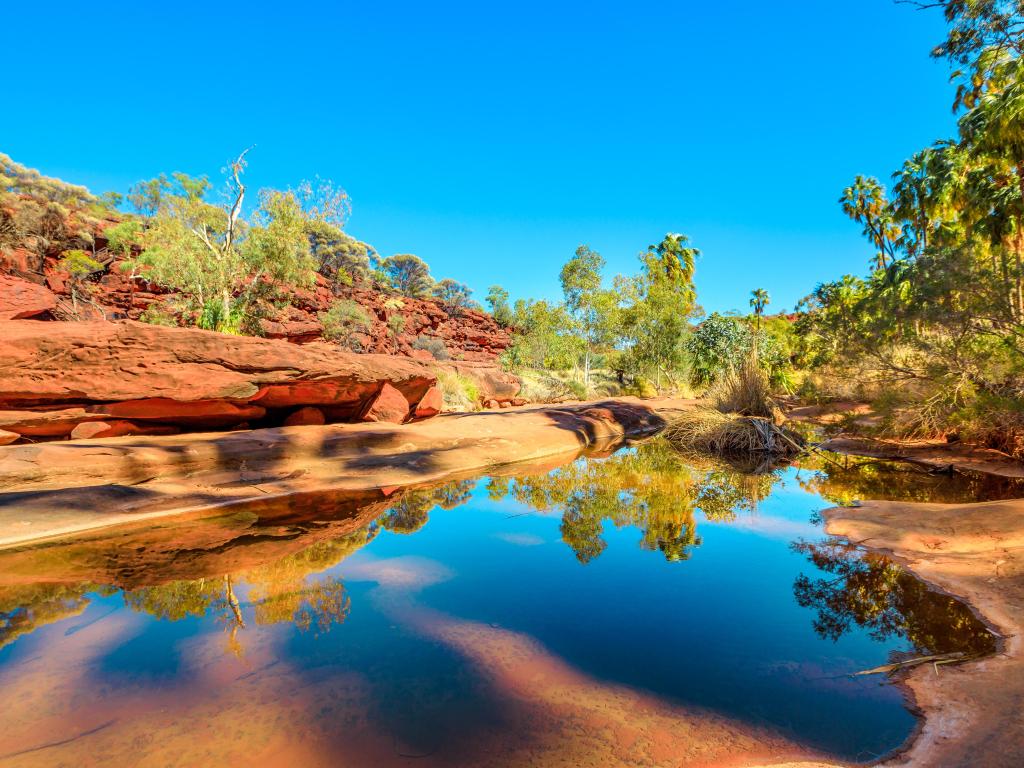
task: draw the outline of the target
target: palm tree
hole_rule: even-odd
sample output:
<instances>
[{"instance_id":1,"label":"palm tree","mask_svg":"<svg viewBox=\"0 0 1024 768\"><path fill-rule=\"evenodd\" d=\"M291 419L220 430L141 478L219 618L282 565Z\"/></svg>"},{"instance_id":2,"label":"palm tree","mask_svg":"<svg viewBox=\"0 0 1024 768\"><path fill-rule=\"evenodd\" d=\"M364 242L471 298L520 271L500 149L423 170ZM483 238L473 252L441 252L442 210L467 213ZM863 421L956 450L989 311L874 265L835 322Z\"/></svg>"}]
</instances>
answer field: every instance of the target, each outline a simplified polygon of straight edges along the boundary
<instances>
[{"instance_id":1,"label":"palm tree","mask_svg":"<svg viewBox=\"0 0 1024 768\"><path fill-rule=\"evenodd\" d=\"M893 219L891 209L883 187L875 178L857 175L852 186L845 188L839 201L844 212L852 219L863 225L863 233L878 250L876 254L876 268L885 269L891 261L895 261L896 242L902 232Z\"/></svg>"},{"instance_id":2,"label":"palm tree","mask_svg":"<svg viewBox=\"0 0 1024 768\"><path fill-rule=\"evenodd\" d=\"M758 333L760 330L761 318L767 305L770 303L770 297L768 292L762 288L758 288L751 292L750 306L752 307L755 315Z\"/></svg>"}]
</instances>

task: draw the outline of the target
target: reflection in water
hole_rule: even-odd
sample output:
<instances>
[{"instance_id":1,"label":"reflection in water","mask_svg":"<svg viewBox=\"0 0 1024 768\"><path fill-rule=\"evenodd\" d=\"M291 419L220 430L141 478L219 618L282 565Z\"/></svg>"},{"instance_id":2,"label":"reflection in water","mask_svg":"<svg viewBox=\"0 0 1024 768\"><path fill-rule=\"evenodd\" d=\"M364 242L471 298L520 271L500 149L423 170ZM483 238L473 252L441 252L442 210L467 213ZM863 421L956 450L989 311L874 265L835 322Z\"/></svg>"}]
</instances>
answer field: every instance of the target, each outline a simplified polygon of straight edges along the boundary
<instances>
[{"instance_id":1,"label":"reflection in water","mask_svg":"<svg viewBox=\"0 0 1024 768\"><path fill-rule=\"evenodd\" d=\"M661 552L669 562L685 561L702 542L696 531L695 511L699 509L708 520L725 521L733 520L738 512L754 510L779 478L776 474L746 475L714 465L702 469L682 462L678 454L664 441L652 441L600 461L579 461L546 474L514 479L492 480L488 490L493 499L509 495L519 503L540 511L555 510L562 514L561 537L582 564L591 562L605 551L607 545L602 535L606 520L617 528L632 527L641 531L640 546L646 550Z\"/></svg>"},{"instance_id":2,"label":"reflection in water","mask_svg":"<svg viewBox=\"0 0 1024 768\"><path fill-rule=\"evenodd\" d=\"M151 762L209 761L243 735L255 764L402 765L413 754L419 765L703 764L736 757L807 757L815 750L851 758L895 747L911 728L896 693L845 676L877 663L877 653L991 653L994 639L962 604L933 592L893 563L831 538L791 545L809 560L800 574L778 532L808 531L807 518L828 504L875 495L936 501L983 490L974 479L942 480L873 463L858 466L815 459L790 469L753 475L713 463L684 461L662 441L650 441L600 460L580 460L542 474L453 481L440 486L361 495L312 494L237 507L221 518L187 521L0 554L0 692L6 734L0 733L0 758L112 722L94 741L59 748L68 764L95 753L117 757L157 733L164 750L145 752ZM182 656L158 687L147 688L142 673L146 656ZM217 725L206 746L175 730L198 713ZM106 692L91 715L93 690ZM56 763L44 749L35 764ZM680 658L677 648L699 648Z\"/></svg>"},{"instance_id":3,"label":"reflection in water","mask_svg":"<svg viewBox=\"0 0 1024 768\"><path fill-rule=\"evenodd\" d=\"M855 501L865 499L925 503L965 503L983 500L1024 498L1024 479L970 472L942 473L903 463L820 452L800 459L799 466L803 469L811 470L809 474L801 474L800 485L808 491L817 494L836 505L848 505Z\"/></svg>"},{"instance_id":4,"label":"reflection in water","mask_svg":"<svg viewBox=\"0 0 1024 768\"><path fill-rule=\"evenodd\" d=\"M801 574L794 584L796 602L817 612L813 627L820 636L836 641L855 627L866 629L872 638L881 641L896 637L907 640L917 655L941 654L958 652L973 656L995 652L995 638L964 604L951 597L929 590L925 584L882 555L864 552L854 545L832 536L820 542L795 542L794 550L806 554L812 563L829 577L814 578Z\"/></svg>"}]
</instances>

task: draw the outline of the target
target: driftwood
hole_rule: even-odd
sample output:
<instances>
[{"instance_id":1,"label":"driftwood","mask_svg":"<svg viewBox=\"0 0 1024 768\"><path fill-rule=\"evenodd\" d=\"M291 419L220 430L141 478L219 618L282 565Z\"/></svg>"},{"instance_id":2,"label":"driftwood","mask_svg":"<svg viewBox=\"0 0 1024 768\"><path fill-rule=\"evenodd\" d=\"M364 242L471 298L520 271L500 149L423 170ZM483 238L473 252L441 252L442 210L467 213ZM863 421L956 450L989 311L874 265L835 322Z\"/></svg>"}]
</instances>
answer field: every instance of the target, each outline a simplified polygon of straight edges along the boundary
<instances>
[{"instance_id":1,"label":"driftwood","mask_svg":"<svg viewBox=\"0 0 1024 768\"><path fill-rule=\"evenodd\" d=\"M887 664L877 667L852 673L850 677L878 674L886 674L928 663L936 665L962 661L967 658L963 652L955 652L951 653L917 657Z\"/></svg>"}]
</instances>

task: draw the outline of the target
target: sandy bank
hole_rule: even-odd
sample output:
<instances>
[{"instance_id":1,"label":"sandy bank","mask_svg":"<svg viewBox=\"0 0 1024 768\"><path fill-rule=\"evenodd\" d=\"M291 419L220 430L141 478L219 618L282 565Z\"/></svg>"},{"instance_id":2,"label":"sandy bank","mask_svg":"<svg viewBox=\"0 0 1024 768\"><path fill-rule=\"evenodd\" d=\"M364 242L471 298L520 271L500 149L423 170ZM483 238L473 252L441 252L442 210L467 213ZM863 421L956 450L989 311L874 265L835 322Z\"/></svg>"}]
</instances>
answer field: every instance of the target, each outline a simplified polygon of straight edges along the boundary
<instances>
[{"instance_id":1,"label":"sandy bank","mask_svg":"<svg viewBox=\"0 0 1024 768\"><path fill-rule=\"evenodd\" d=\"M926 665L914 669L905 680L925 718L921 729L908 750L886 763L892 765L992 768L1024 765L1024 666L1022 632L1024 620L1024 499L955 505L870 501L857 508L835 508L825 512L827 532L892 555L925 581L970 603L1002 638L1000 653L983 660L936 668Z\"/></svg>"},{"instance_id":2,"label":"sandy bank","mask_svg":"<svg viewBox=\"0 0 1024 768\"><path fill-rule=\"evenodd\" d=\"M560 406L534 406L479 413L446 415L411 425L380 424L304 426L225 433L208 433L158 437L132 437L0 447L0 547L165 516L218 509L252 499L329 490L352 492L438 482L461 473L478 472L655 433L665 424L665 417L688 406L688 401L621 398Z\"/></svg>"}]
</instances>

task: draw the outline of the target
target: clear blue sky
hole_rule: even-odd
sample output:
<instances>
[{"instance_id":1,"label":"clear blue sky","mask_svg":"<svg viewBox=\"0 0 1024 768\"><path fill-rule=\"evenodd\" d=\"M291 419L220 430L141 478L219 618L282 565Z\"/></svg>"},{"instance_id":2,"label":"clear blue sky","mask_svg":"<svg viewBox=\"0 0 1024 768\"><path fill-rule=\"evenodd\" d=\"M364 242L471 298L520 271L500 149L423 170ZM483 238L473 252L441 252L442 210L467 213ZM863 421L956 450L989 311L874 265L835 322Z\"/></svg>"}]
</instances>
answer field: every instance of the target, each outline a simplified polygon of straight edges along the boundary
<instances>
[{"instance_id":1,"label":"clear blue sky","mask_svg":"<svg viewBox=\"0 0 1024 768\"><path fill-rule=\"evenodd\" d=\"M745 309L750 288L768 288L775 310L790 307L821 281L864 268L871 253L835 203L842 188L859 172L886 178L914 150L954 131L947 65L927 55L945 33L941 15L882 0L818 0L706 2L331 2L207 3L10 3L4 10L6 76L0 122L0 150L30 166L102 192L173 169L216 177L227 159L253 143L248 180L255 186L287 187L318 173L345 186L353 200L349 231L385 253L415 252L429 263L435 276L465 280L481 299L490 283L502 283L516 296L555 297L558 268L582 242L606 256L610 273L635 271L637 251L669 231L686 232L705 253L698 266L699 299L708 310Z\"/></svg>"}]
</instances>

